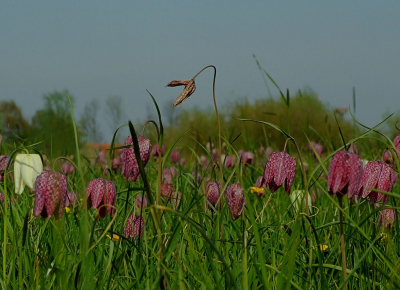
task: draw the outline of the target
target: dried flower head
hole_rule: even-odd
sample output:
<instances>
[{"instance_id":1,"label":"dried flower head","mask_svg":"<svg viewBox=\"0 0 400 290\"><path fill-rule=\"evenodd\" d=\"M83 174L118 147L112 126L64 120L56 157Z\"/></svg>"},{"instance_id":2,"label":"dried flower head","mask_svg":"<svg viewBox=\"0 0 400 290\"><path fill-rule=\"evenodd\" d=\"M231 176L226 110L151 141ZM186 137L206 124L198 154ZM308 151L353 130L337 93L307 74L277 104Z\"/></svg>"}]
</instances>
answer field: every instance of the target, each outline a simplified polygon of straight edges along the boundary
<instances>
[{"instance_id":1,"label":"dried flower head","mask_svg":"<svg viewBox=\"0 0 400 290\"><path fill-rule=\"evenodd\" d=\"M173 105L175 107L179 105L184 102L187 98L195 92L196 88L195 81L194 79L189 79L191 80L176 80L172 81L167 84L168 87L183 86L185 86L183 91L182 92L176 99Z\"/></svg>"}]
</instances>

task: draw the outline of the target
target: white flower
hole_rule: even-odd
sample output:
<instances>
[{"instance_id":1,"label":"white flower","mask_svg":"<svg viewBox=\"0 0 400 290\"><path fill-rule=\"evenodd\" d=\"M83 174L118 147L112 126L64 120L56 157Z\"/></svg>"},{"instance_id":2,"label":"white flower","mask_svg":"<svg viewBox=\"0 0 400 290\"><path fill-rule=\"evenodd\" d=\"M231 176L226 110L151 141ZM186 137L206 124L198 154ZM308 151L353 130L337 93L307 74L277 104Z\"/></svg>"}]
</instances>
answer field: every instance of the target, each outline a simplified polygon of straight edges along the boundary
<instances>
[{"instance_id":1,"label":"white flower","mask_svg":"<svg viewBox=\"0 0 400 290\"><path fill-rule=\"evenodd\" d=\"M297 212L302 205L302 202L304 202L303 206L304 206L306 201L304 196L305 192L304 190L295 190L290 194L290 198L293 205ZM308 194L308 203L309 211L312 207L312 202L310 194Z\"/></svg>"},{"instance_id":2,"label":"white flower","mask_svg":"<svg viewBox=\"0 0 400 290\"><path fill-rule=\"evenodd\" d=\"M14 173L15 191L18 195L22 193L26 184L29 188L34 189L36 179L40 174L43 170L43 165L39 154L18 154L15 159L14 166Z\"/></svg>"}]
</instances>

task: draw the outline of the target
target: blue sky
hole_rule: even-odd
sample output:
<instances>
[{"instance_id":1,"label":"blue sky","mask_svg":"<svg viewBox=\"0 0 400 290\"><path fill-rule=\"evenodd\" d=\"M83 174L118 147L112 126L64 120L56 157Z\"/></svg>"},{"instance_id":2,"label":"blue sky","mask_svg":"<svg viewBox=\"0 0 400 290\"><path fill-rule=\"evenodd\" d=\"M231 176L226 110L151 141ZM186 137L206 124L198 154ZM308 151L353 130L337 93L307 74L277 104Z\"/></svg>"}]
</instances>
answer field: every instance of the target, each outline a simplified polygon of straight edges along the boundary
<instances>
[{"instance_id":1,"label":"blue sky","mask_svg":"<svg viewBox=\"0 0 400 290\"><path fill-rule=\"evenodd\" d=\"M283 89L289 88L291 92L308 87L315 91L323 102L333 107L348 107L352 102L352 87L356 87L357 103L357 117L367 125L373 125L381 120L385 112L400 111L400 1L167 1L3 1L0 13L0 100L15 100L28 119L43 106L43 94L66 89L76 98L76 118L81 118L84 105L94 98L102 104L108 96L122 95L126 118L144 121L153 107L145 89L151 92L164 110L173 102L180 88L164 88L170 80L190 78L206 65L212 64L217 67L217 102L221 109L229 101L246 97L251 100L267 97L268 91L252 56L256 55L260 63ZM212 105L211 93L212 71L208 70L196 79L197 92L181 106L188 108L195 106L206 107ZM107 117L102 109L101 124L106 125ZM278 92L270 85L273 95L278 98Z\"/></svg>"}]
</instances>

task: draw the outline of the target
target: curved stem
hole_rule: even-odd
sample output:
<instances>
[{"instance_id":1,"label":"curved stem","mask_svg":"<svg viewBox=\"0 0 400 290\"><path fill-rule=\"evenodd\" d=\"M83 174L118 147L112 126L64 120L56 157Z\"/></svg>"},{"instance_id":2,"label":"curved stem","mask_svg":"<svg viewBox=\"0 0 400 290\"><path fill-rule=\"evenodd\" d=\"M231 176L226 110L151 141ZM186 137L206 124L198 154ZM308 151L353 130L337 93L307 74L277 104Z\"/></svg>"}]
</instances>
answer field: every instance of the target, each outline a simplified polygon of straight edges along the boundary
<instances>
[{"instance_id":1,"label":"curved stem","mask_svg":"<svg viewBox=\"0 0 400 290\"><path fill-rule=\"evenodd\" d=\"M220 185L222 189L223 187L223 177L221 160L222 152L221 130L221 126L220 121L219 114L216 101L215 93L216 73L216 67L213 65L208 65L199 71L193 78L194 79L202 72L206 69L209 68L213 68L214 70L213 85L213 100L217 118L218 132L218 140L219 146L218 153L217 164L219 167L220 181Z\"/></svg>"},{"instance_id":2,"label":"curved stem","mask_svg":"<svg viewBox=\"0 0 400 290\"><path fill-rule=\"evenodd\" d=\"M145 132L146 127L149 123L153 123L156 129L157 133L157 137L158 141L160 138L160 134L159 129L157 123L153 120L150 120L146 121L146 122L143 127L142 134L144 137L144 130Z\"/></svg>"}]
</instances>

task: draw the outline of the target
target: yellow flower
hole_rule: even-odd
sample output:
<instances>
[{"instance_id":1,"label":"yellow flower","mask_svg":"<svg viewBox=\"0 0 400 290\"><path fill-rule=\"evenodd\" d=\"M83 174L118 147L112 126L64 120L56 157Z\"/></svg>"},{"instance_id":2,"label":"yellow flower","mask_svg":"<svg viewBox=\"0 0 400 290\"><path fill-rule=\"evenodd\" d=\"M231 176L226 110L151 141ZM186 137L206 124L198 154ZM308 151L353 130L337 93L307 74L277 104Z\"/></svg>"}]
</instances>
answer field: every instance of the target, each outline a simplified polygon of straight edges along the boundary
<instances>
[{"instance_id":1,"label":"yellow flower","mask_svg":"<svg viewBox=\"0 0 400 290\"><path fill-rule=\"evenodd\" d=\"M69 207L65 207L65 211L67 214L71 212L71 209Z\"/></svg>"},{"instance_id":2,"label":"yellow flower","mask_svg":"<svg viewBox=\"0 0 400 290\"><path fill-rule=\"evenodd\" d=\"M327 251L328 247L327 245L321 244L319 246L321 251Z\"/></svg>"},{"instance_id":3,"label":"yellow flower","mask_svg":"<svg viewBox=\"0 0 400 290\"><path fill-rule=\"evenodd\" d=\"M390 236L386 233L381 232L380 235L382 240L384 240L388 238Z\"/></svg>"},{"instance_id":4,"label":"yellow flower","mask_svg":"<svg viewBox=\"0 0 400 290\"><path fill-rule=\"evenodd\" d=\"M251 191L254 193L260 194L263 193L264 189L265 188L257 187L251 187Z\"/></svg>"},{"instance_id":5,"label":"yellow flower","mask_svg":"<svg viewBox=\"0 0 400 290\"><path fill-rule=\"evenodd\" d=\"M110 235L106 235L109 239L115 241L113 242L118 242L120 238L118 235L114 234L113 235L112 239Z\"/></svg>"},{"instance_id":6,"label":"yellow flower","mask_svg":"<svg viewBox=\"0 0 400 290\"><path fill-rule=\"evenodd\" d=\"M40 174L43 170L43 166L42 161L39 154L19 154L15 156L14 169L14 173L15 191L18 195L22 193L26 184L29 188L34 189L36 179Z\"/></svg>"}]
</instances>

